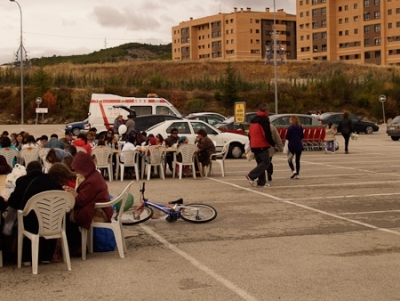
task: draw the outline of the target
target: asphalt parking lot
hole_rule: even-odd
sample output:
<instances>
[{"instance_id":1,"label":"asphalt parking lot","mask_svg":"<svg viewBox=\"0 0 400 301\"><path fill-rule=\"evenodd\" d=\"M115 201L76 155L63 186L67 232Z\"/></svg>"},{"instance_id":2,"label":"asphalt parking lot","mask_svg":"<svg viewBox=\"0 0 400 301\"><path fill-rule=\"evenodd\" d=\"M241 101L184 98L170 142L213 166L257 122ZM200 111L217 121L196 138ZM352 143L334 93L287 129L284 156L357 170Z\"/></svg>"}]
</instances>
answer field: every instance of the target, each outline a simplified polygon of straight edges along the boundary
<instances>
[{"instance_id":1,"label":"asphalt parking lot","mask_svg":"<svg viewBox=\"0 0 400 301\"><path fill-rule=\"evenodd\" d=\"M30 266L19 269L14 266L0 267L0 295L3 300L217 300L225 301L251 300L400 300L400 255L399 142L394 142L385 133L385 126L381 126L380 132L369 135L360 134L358 141L350 141L349 154L344 154L342 136L337 136L340 146L339 151L333 155L318 151L303 152L300 180L289 180L291 174L284 155L279 154L274 157L274 173L271 188L252 188L243 176L256 164L243 159L226 161L226 177L222 178L216 164L210 178L173 180L168 173L166 180L152 179L146 183L146 195L151 201L164 202L182 197L185 203L202 202L215 206L219 216L212 222L198 225L180 221L169 223L162 218L150 220L143 224L125 228L128 250L125 259L120 259L117 252L89 254L86 262L78 258L72 258L72 271L68 271L63 263L39 265L39 275L32 275ZM110 194L117 194L129 183L125 180L109 183ZM131 191L138 202L140 182L135 182Z\"/></svg>"}]
</instances>

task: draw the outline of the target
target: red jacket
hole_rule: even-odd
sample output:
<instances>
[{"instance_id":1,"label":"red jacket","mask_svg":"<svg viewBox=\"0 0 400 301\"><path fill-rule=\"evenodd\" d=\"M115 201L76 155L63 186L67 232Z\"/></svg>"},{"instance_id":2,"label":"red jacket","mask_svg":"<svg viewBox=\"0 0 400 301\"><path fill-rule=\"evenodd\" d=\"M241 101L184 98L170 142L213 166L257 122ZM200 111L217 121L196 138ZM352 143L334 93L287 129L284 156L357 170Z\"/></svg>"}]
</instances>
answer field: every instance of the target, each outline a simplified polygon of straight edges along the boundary
<instances>
[{"instance_id":1,"label":"red jacket","mask_svg":"<svg viewBox=\"0 0 400 301\"><path fill-rule=\"evenodd\" d=\"M258 149L267 148L271 146L270 142L272 139L269 122L268 115L264 112L258 111L256 116L252 119L249 127L249 131L250 145L251 149Z\"/></svg>"}]
</instances>

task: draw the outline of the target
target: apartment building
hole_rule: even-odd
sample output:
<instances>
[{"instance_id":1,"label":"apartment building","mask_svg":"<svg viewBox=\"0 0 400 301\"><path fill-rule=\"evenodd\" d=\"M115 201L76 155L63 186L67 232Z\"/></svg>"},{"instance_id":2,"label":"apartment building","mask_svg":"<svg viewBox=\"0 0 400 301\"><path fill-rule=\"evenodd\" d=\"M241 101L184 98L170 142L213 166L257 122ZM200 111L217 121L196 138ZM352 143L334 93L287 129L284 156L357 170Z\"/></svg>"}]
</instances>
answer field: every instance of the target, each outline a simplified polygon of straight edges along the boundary
<instances>
[{"instance_id":1,"label":"apartment building","mask_svg":"<svg viewBox=\"0 0 400 301\"><path fill-rule=\"evenodd\" d=\"M233 13L222 13L194 20L192 17L189 21L182 21L179 25L172 28L172 60L231 59L240 60L246 59L253 60L265 59L266 49L270 46L273 41L274 13L267 8L262 12L251 11L251 8L241 9L234 8ZM285 59L296 59L296 16L292 14L287 14L282 10L278 10L275 14L276 23L277 41L285 54Z\"/></svg>"},{"instance_id":2,"label":"apartment building","mask_svg":"<svg viewBox=\"0 0 400 301\"><path fill-rule=\"evenodd\" d=\"M297 30L297 60L313 60L346 61L384 65L400 65L400 0L296 0Z\"/></svg>"}]
</instances>

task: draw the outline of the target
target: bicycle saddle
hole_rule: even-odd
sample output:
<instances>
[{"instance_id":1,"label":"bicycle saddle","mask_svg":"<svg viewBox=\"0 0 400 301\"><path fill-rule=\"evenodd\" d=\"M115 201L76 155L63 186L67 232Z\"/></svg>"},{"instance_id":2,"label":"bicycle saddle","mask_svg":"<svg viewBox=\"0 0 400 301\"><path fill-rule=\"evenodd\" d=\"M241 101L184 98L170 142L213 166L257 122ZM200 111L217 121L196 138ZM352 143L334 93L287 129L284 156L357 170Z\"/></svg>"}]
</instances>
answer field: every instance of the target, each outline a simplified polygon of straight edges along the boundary
<instances>
[{"instance_id":1,"label":"bicycle saddle","mask_svg":"<svg viewBox=\"0 0 400 301\"><path fill-rule=\"evenodd\" d=\"M183 200L181 197L180 199L173 201L167 203L170 204L179 204L179 205L183 204Z\"/></svg>"}]
</instances>

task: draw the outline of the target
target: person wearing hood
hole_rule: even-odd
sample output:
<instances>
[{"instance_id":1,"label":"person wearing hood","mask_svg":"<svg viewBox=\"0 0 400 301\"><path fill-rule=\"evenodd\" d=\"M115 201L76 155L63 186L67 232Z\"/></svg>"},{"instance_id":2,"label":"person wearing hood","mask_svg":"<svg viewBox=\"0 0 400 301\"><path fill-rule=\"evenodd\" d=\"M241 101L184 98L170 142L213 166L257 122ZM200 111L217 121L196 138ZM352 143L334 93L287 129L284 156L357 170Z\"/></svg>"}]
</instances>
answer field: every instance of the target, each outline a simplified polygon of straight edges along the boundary
<instances>
[{"instance_id":1,"label":"person wearing hood","mask_svg":"<svg viewBox=\"0 0 400 301\"><path fill-rule=\"evenodd\" d=\"M256 116L251 120L249 128L249 137L251 150L254 154L257 166L246 175L246 178L252 186L261 188L270 186L266 182L266 172L268 169L270 164L269 147L275 147L275 142L272 137L269 119L268 114L268 105L264 103L265 104L261 104Z\"/></svg>"},{"instance_id":2,"label":"person wearing hood","mask_svg":"<svg viewBox=\"0 0 400 301\"><path fill-rule=\"evenodd\" d=\"M83 181L77 184L76 190L68 186L63 186L64 190L71 193L75 198L75 206L69 217L69 223L67 223L67 229L68 241L71 248L76 248L80 247L81 238L78 226L89 229L93 220L100 220L104 222L110 222L113 212L112 207L101 208L95 209L95 203L102 203L110 201L108 188L107 184L101 174L96 169L95 163L89 154L82 152L78 152L74 158L71 165L74 171L78 174L78 178L84 177Z\"/></svg>"}]
</instances>

